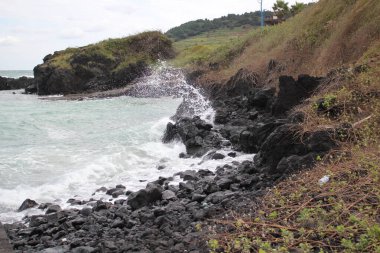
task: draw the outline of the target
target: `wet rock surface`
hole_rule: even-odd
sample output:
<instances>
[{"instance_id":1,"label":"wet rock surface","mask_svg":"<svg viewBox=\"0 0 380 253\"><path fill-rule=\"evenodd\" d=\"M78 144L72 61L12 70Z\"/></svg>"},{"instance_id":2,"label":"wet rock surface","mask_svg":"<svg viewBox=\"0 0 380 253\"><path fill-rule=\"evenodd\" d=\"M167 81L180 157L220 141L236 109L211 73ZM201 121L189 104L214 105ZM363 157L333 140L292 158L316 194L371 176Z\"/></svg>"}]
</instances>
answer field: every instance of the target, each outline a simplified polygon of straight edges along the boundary
<instances>
[{"instance_id":1,"label":"wet rock surface","mask_svg":"<svg viewBox=\"0 0 380 253\"><path fill-rule=\"evenodd\" d=\"M27 209L32 208L38 205L39 204L35 201L30 199L26 199L21 205L18 209L19 212L23 211Z\"/></svg>"},{"instance_id":2,"label":"wet rock surface","mask_svg":"<svg viewBox=\"0 0 380 253\"><path fill-rule=\"evenodd\" d=\"M198 157L202 156L212 149L219 149L222 144L222 139L220 135L213 129L213 125L207 123L198 116L191 118L182 118L177 121L175 125L169 123L165 132L163 139L164 143L170 142L176 140L181 140L185 144L187 153L188 155Z\"/></svg>"},{"instance_id":3,"label":"wet rock surface","mask_svg":"<svg viewBox=\"0 0 380 253\"><path fill-rule=\"evenodd\" d=\"M226 154L216 151L224 147L230 147L234 150L257 154L254 159L217 167L215 171L203 170L196 171L188 170L177 174L183 181L177 185L173 184L170 178L161 178L147 184L146 188L128 194L128 198L114 201L89 201L82 210L73 209L65 210L49 205L44 208L53 211L44 215L28 217L29 226L18 223L5 226L16 252L208 252L205 240L208 233L198 227L207 226L207 219L220 217L227 212L234 211L243 212L250 209L255 202L267 189L295 171L313 166L317 157L322 156L337 145L334 140L335 128L298 135L303 115L288 114L289 110L308 96L320 83L322 79L305 76L300 77L297 81L288 77L280 78L280 91L277 96L273 89L259 88L257 75L241 70L228 81L228 87L217 88L212 86L209 90L215 112L215 126L198 117L177 117L174 123L169 123L164 134L163 142L178 140L185 143L187 154L180 154L183 158L206 155L204 159L224 159ZM115 198L127 194L122 186L109 189L99 189ZM298 94L291 102L284 99L290 94ZM281 92L282 87L289 87L294 90ZM237 153L230 151L227 156L234 157ZM300 91L301 84L309 87Z\"/></svg>"}]
</instances>

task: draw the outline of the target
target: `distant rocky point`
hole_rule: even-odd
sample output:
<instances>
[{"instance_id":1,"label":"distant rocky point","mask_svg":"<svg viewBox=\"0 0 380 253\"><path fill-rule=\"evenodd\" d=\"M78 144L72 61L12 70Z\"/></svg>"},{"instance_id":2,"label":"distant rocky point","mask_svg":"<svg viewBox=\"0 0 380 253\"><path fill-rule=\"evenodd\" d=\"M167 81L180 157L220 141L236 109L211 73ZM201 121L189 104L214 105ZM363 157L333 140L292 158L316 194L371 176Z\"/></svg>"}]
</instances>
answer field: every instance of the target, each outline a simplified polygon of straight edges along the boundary
<instances>
[{"instance_id":1,"label":"distant rocky point","mask_svg":"<svg viewBox=\"0 0 380 253\"><path fill-rule=\"evenodd\" d=\"M34 93L37 91L35 86L34 84L34 80L33 78L29 78L24 76L19 78L15 78L1 77L0 75L0 90L9 90L22 89L26 89L26 92L29 93Z\"/></svg>"}]
</instances>

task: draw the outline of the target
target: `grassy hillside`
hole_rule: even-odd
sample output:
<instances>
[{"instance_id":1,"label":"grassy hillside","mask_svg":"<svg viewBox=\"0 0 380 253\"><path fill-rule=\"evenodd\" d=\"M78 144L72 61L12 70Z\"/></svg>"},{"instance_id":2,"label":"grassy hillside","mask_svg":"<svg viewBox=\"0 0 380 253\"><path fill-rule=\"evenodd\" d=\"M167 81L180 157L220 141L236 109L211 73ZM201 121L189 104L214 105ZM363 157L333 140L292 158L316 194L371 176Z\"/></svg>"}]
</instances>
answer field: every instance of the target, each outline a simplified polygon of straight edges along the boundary
<instances>
[{"instance_id":1,"label":"grassy hillside","mask_svg":"<svg viewBox=\"0 0 380 253\"><path fill-rule=\"evenodd\" d=\"M252 213L233 213L229 218L213 221L226 230L208 231L211 235L208 242L211 252L327 252L380 252L380 107L380 14L380 0L321 0L313 6L286 22L274 27L267 27L263 33L255 31L249 35L244 50L231 60L220 61L221 68L213 71L209 69L202 81L222 81L242 67L260 73L265 80L267 73L267 65L270 59L276 59L281 65L276 75L287 74L294 75L306 73L329 76L325 84L315 92L313 96L295 109L306 116L299 135L316 130L342 127L348 129L336 136L336 140L340 145L340 149L332 151L326 158L315 157L319 162L314 169L302 172L280 183L266 193L265 197L252 205ZM328 176L328 182L320 183L319 179ZM205 61L203 69L208 69Z\"/></svg>"},{"instance_id":2,"label":"grassy hillside","mask_svg":"<svg viewBox=\"0 0 380 253\"><path fill-rule=\"evenodd\" d=\"M185 23L177 27L171 29L165 34L176 41L186 39L190 37L196 36L206 32L210 32L221 29L232 29L237 28L243 26L260 26L260 17L261 13L258 11L254 12L246 13L240 15L232 14L211 20L205 19L201 19ZM272 12L266 12L265 15L270 15Z\"/></svg>"},{"instance_id":3,"label":"grassy hillside","mask_svg":"<svg viewBox=\"0 0 380 253\"><path fill-rule=\"evenodd\" d=\"M173 54L171 47L172 42L164 35L162 33L153 31L154 32L147 32L123 38L114 39L110 39L86 46L77 48L69 48L65 50L56 52L47 58L47 62L51 64L54 67L65 69L71 69L73 64L84 62L91 68L91 62L96 63L104 63L109 65L114 72L128 66L129 64L141 61L151 63L155 61L159 58L170 58Z\"/></svg>"},{"instance_id":4,"label":"grassy hillside","mask_svg":"<svg viewBox=\"0 0 380 253\"><path fill-rule=\"evenodd\" d=\"M160 59L168 59L174 57L174 53L171 40L160 32L153 31L151 32L146 32L123 38L105 40L98 43L78 48L69 48L65 50L56 52L52 55L45 56L43 64L34 67L34 74L37 87L37 92L39 95L60 94L71 94L85 92L103 91L124 86L129 84L135 79L143 75L147 70L149 65Z\"/></svg>"},{"instance_id":5,"label":"grassy hillside","mask_svg":"<svg viewBox=\"0 0 380 253\"><path fill-rule=\"evenodd\" d=\"M380 42L358 60L358 65L354 68L341 68L330 74L330 80L308 100L295 110L306 114L305 121L302 125L303 129L299 134L330 128L348 127L348 131L343 131L335 137L340 146L338 150L331 151L325 158L315 157L318 162L315 168L301 172L282 182L267 192L265 196L256 203L252 203L252 213L233 213L227 218L214 222L226 230L208 231L211 235L208 241L211 252L258 252L262 253L279 252L361 252L375 253L380 252L380 121ZM327 175L328 181L323 184L320 180Z\"/></svg>"},{"instance_id":6,"label":"grassy hillside","mask_svg":"<svg viewBox=\"0 0 380 253\"><path fill-rule=\"evenodd\" d=\"M203 33L202 34L174 42L173 46L177 56L169 62L172 64L179 67L189 67L207 62L211 62L210 59L225 58L227 54L242 47L247 39L247 34L255 29L251 26L242 26L231 29L225 28Z\"/></svg>"},{"instance_id":7,"label":"grassy hillside","mask_svg":"<svg viewBox=\"0 0 380 253\"><path fill-rule=\"evenodd\" d=\"M262 33L259 28L249 34L244 44L244 51L236 50L229 55L234 55L233 60L215 55L206 56L202 67L207 68L209 62L219 62L222 67L219 71L210 72L206 78L210 80L218 80L222 77L227 78L236 72L239 68L244 67L263 74L270 59L277 59L284 67L284 73L296 75L300 73L307 73L319 75L325 74L332 68L342 65L356 62L364 53L370 49L380 36L380 14L380 2L376 0L320 0L317 4L308 7L304 11L280 25L272 26L267 26Z\"/></svg>"}]
</instances>

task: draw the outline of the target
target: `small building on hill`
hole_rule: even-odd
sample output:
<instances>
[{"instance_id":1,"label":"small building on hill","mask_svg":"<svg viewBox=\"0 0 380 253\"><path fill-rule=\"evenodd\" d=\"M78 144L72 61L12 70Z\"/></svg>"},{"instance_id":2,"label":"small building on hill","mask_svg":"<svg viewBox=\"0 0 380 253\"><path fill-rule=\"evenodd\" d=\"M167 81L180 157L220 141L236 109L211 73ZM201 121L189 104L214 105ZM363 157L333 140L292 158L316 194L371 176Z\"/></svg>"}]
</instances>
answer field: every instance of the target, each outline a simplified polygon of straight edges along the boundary
<instances>
[{"instance_id":1,"label":"small building on hill","mask_svg":"<svg viewBox=\"0 0 380 253\"><path fill-rule=\"evenodd\" d=\"M275 15L270 15L272 16L266 16L264 20L266 26L267 25L275 25L280 23L286 20L284 19L282 19Z\"/></svg>"}]
</instances>

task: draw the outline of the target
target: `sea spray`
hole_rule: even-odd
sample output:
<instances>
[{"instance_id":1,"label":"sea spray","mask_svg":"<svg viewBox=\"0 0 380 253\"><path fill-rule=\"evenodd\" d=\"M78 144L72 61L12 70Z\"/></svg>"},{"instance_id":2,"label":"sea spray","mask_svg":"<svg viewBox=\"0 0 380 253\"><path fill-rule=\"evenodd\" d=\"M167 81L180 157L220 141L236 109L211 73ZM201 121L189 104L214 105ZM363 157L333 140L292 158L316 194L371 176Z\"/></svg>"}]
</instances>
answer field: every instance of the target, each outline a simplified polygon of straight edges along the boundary
<instances>
[{"instance_id":1,"label":"sea spray","mask_svg":"<svg viewBox=\"0 0 380 253\"><path fill-rule=\"evenodd\" d=\"M75 101L56 101L40 100L37 96L14 94L10 91L0 92L0 113L2 117L0 124L0 196L0 222L11 222L19 220L24 216L43 212L37 209L32 209L19 213L15 212L24 199L31 198L40 203L51 202L66 208L70 206L67 200L74 197L81 200L87 200L91 198L108 200L112 197L100 192L92 195L100 186L113 187L118 184L124 184L128 190L134 191L145 187L147 182L155 180L160 176L171 177L178 172L190 169L194 170L203 169L215 170L217 166L249 159L252 155L238 154L235 158L227 156L229 149L219 151L226 156L221 160L206 160L202 158L180 159L179 154L185 151L185 146L181 143L162 144L161 140L164 130L171 117L178 113L177 106L187 104L182 112L189 116L200 115L212 123L213 111L209 101L195 88L187 83L181 70L162 65L153 70L152 75L140 79L135 85L133 97L128 96L110 99ZM180 179L175 176L173 183L178 183ZM119 198L126 198L125 194Z\"/></svg>"},{"instance_id":2,"label":"sea spray","mask_svg":"<svg viewBox=\"0 0 380 253\"><path fill-rule=\"evenodd\" d=\"M210 123L213 123L215 113L209 100L202 94L201 90L188 83L182 69L172 67L165 62L160 62L152 71L149 76L141 78L134 84L133 88L129 90L127 94L136 97L165 97L169 96L177 98L182 98L182 102L178 108L175 115L171 118L182 117L188 117L199 116Z\"/></svg>"}]
</instances>

